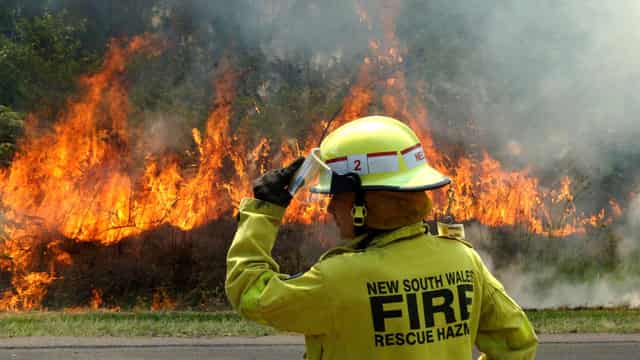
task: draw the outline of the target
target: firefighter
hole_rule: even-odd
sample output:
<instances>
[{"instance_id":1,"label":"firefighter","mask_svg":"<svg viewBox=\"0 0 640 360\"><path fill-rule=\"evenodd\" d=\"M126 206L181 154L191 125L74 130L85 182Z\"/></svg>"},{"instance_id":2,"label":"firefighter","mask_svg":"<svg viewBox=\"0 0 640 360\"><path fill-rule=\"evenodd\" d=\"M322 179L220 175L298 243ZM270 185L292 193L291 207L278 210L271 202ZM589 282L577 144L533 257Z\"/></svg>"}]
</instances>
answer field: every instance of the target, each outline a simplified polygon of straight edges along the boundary
<instances>
[{"instance_id":1,"label":"firefighter","mask_svg":"<svg viewBox=\"0 0 640 360\"><path fill-rule=\"evenodd\" d=\"M464 241L460 229L443 227L439 235L431 235L422 220L430 212L431 202L425 192L445 186L451 180L428 165L418 138L408 126L394 119L381 116L371 116L347 123L327 136L317 152L317 160L324 169L317 184L310 191L332 196L328 209L346 240L342 245L328 251L307 271L296 276L283 275L270 254L284 213L292 197L288 189L295 172L302 164L302 158L285 168L268 172L254 182L254 199L245 199L240 203L238 228L227 255L226 293L233 307L244 317L282 330L305 334L306 359L470 359L474 343L487 359L534 359L537 343L536 335L524 312L506 293L503 287L490 273L470 244Z\"/></svg>"}]
</instances>

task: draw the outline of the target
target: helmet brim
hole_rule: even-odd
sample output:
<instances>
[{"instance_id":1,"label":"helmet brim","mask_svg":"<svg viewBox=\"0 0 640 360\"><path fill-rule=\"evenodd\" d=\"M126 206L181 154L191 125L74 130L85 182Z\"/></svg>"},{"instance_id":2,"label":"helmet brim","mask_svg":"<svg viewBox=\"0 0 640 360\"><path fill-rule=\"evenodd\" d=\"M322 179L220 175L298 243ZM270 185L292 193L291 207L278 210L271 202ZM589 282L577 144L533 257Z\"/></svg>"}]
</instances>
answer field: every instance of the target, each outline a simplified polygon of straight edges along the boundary
<instances>
[{"instance_id":1,"label":"helmet brim","mask_svg":"<svg viewBox=\"0 0 640 360\"><path fill-rule=\"evenodd\" d=\"M368 174L366 180L363 180L362 187L365 191L381 190L405 192L435 190L451 183L451 179L433 168L425 164L403 173L391 175L389 173L373 174ZM313 193L324 194L331 194L330 181L323 181L309 190ZM325 177L330 180L330 177Z\"/></svg>"}]
</instances>

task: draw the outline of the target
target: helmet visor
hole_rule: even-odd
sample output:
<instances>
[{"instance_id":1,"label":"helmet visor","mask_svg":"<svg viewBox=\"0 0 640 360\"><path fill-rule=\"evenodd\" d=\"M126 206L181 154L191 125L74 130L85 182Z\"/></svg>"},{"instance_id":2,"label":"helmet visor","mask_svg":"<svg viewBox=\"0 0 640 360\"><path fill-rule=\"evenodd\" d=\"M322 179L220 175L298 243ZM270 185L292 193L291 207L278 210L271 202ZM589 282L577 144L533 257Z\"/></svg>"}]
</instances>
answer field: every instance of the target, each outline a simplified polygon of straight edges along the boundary
<instances>
[{"instance_id":1,"label":"helmet visor","mask_svg":"<svg viewBox=\"0 0 640 360\"><path fill-rule=\"evenodd\" d=\"M288 187L289 193L293 196L301 189L305 187L309 187L313 186L317 183L321 173L331 172L331 168L320 159L320 148L313 148L303 163L294 175Z\"/></svg>"}]
</instances>

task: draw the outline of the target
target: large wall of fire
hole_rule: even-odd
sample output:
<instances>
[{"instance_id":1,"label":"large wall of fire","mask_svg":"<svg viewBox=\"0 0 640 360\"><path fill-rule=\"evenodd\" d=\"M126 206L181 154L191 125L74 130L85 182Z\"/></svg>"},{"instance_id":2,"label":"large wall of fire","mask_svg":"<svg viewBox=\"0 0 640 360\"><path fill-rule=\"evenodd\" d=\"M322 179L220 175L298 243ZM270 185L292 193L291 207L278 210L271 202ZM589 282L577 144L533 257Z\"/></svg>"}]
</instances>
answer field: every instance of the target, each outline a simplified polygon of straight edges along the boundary
<instances>
[{"instance_id":1,"label":"large wall of fire","mask_svg":"<svg viewBox=\"0 0 640 360\"><path fill-rule=\"evenodd\" d=\"M55 269L43 270L33 244L44 242L57 263L73 265L73 257L59 247L61 237L79 242L97 242L109 246L159 227L169 225L186 231L224 217L231 218L240 199L251 195L251 180L269 167L283 165L317 145L323 133L360 116L367 115L371 102L380 102L385 114L403 120L418 132L430 163L453 179L450 191L434 192L434 217L450 215L458 221L475 221L490 226L520 226L532 233L560 237L582 232L611 221L622 212L615 199L611 199L610 206L594 214L581 214L574 206L570 178L563 178L559 188L544 188L528 169L509 171L486 151L480 160L462 155L451 156L440 151L429 129L428 108L418 95L409 90L403 69L405 49L396 36L393 10L379 15L385 34L383 38L371 38L370 54L362 59L356 82L349 91L337 116L312 124L305 139L270 139L232 125L231 120L237 85L243 81L243 73L229 56L222 58L211 81L214 95L211 101L211 110L204 129L192 129L193 144L197 151L197 165L186 170L172 154L157 155L145 153L133 135L137 132L128 122L131 106L123 75L131 58L159 56L168 45L161 36L150 34L112 41L100 69L80 78L82 93L68 100L66 109L51 129L40 129L35 115L29 119L29 126L10 167L0 170L0 200L5 211L2 228L5 238L0 244L0 270L11 275L11 287L0 294L0 309L27 309L40 306L50 284L56 280ZM327 221L323 201L312 202L294 201L287 213L286 221L304 224ZM359 8L362 22L371 21L371 15Z\"/></svg>"}]
</instances>

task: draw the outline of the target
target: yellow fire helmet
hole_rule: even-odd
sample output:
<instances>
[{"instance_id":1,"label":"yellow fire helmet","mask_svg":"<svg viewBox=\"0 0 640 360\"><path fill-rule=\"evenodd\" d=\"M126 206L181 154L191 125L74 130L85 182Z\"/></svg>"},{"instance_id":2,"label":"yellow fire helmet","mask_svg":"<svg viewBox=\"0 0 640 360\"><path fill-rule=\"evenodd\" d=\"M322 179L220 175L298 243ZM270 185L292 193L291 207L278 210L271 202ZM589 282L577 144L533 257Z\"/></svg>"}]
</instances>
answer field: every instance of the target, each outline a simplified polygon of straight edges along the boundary
<instances>
[{"instance_id":1,"label":"yellow fire helmet","mask_svg":"<svg viewBox=\"0 0 640 360\"><path fill-rule=\"evenodd\" d=\"M433 190L449 184L451 180L429 165L420 141L412 129L405 124L393 118L382 116L368 116L345 124L331 133L322 141L318 158L332 170L321 172L318 184L310 190L315 193L333 194L340 191L338 175L355 174L359 175L361 190L415 191Z\"/></svg>"}]
</instances>

